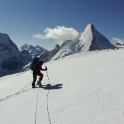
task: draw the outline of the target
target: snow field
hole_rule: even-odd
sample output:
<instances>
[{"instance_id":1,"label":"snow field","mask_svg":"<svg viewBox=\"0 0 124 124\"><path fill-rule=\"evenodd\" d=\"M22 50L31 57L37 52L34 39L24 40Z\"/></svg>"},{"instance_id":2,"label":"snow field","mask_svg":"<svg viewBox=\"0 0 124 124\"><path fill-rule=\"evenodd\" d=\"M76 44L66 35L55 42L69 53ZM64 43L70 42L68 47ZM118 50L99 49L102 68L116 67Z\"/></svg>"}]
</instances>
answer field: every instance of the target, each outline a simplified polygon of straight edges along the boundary
<instances>
[{"instance_id":1,"label":"snow field","mask_svg":"<svg viewBox=\"0 0 124 124\"><path fill-rule=\"evenodd\" d=\"M80 53L66 57L62 59L57 60L46 63L43 65L48 67L48 74L50 81L48 81L47 73L43 71L44 77L42 82L45 87L49 82L51 86L45 90L44 88L39 88L38 100L37 107L37 113L36 118L37 124L53 124L124 124L124 94L123 73L124 69L123 65L124 61L123 54L124 56L124 49L120 50L100 51ZM36 105L36 101L38 90L38 88L34 89L31 88L32 76L31 70L17 76L13 75L4 77L0 79L0 92L1 90L0 99L0 119L2 124L34 124L35 120ZM7 96L12 96L10 95L15 94L11 98L6 99ZM21 89L23 90L16 94L15 93ZM29 85L24 89L23 88L27 85Z\"/></svg>"}]
</instances>

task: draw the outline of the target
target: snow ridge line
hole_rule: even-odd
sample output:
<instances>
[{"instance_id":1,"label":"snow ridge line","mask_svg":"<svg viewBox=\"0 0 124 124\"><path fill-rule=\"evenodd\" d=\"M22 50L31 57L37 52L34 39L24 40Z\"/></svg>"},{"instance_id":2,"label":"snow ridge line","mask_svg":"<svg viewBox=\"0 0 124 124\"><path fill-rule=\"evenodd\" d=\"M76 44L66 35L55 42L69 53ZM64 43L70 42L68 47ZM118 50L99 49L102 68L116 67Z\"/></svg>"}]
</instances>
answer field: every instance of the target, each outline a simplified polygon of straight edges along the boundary
<instances>
[{"instance_id":1,"label":"snow ridge line","mask_svg":"<svg viewBox=\"0 0 124 124\"><path fill-rule=\"evenodd\" d=\"M16 95L17 95L22 91L30 84L33 82L30 82L29 84L22 88L22 89L11 95L6 96L6 98L2 99L0 99L0 102L4 101Z\"/></svg>"},{"instance_id":2,"label":"snow ridge line","mask_svg":"<svg viewBox=\"0 0 124 124\"><path fill-rule=\"evenodd\" d=\"M35 116L35 124L36 124L37 120L37 110L38 102L39 90L39 86L38 88L37 97L36 101L36 105Z\"/></svg>"}]
</instances>

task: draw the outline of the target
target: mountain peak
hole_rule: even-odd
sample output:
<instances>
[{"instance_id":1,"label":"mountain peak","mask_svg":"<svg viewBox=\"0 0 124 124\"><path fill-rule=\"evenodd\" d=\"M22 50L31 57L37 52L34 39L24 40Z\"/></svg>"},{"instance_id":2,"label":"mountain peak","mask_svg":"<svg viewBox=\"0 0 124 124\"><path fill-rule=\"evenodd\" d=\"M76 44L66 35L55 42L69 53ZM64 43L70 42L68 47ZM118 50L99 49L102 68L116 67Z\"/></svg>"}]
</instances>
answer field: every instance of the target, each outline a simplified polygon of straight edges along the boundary
<instances>
[{"instance_id":1,"label":"mountain peak","mask_svg":"<svg viewBox=\"0 0 124 124\"><path fill-rule=\"evenodd\" d=\"M26 43L23 45L28 46Z\"/></svg>"},{"instance_id":2,"label":"mountain peak","mask_svg":"<svg viewBox=\"0 0 124 124\"><path fill-rule=\"evenodd\" d=\"M94 29L95 28L93 24L89 23L88 26L87 24L85 29Z\"/></svg>"},{"instance_id":3,"label":"mountain peak","mask_svg":"<svg viewBox=\"0 0 124 124\"><path fill-rule=\"evenodd\" d=\"M9 34L1 33L0 34L0 43L10 43L11 41L9 36L7 35Z\"/></svg>"},{"instance_id":4,"label":"mountain peak","mask_svg":"<svg viewBox=\"0 0 124 124\"><path fill-rule=\"evenodd\" d=\"M27 50L32 56L36 55L34 56L39 56L41 53L45 51L45 48L42 47L38 45L34 46L33 45L29 45L25 43L24 45L20 46L19 50L20 48L20 51L25 50Z\"/></svg>"},{"instance_id":5,"label":"mountain peak","mask_svg":"<svg viewBox=\"0 0 124 124\"><path fill-rule=\"evenodd\" d=\"M69 42L67 41L63 43L60 47L60 49L57 53L52 59L52 60L60 58L64 56L70 55L73 54L80 52L84 52L97 50L106 49L111 49L115 48L109 41L109 40L95 29L94 25L90 23L90 24L87 25L84 31L85 32L80 33L79 36L78 36L70 42L69 40Z\"/></svg>"},{"instance_id":6,"label":"mountain peak","mask_svg":"<svg viewBox=\"0 0 124 124\"><path fill-rule=\"evenodd\" d=\"M110 43L108 39L96 30L94 25L90 23L85 27L85 28L83 32L82 33L78 33L80 34L72 40L67 40L64 42L63 43L59 48L58 46L57 52L53 52L57 50L56 49L52 50L51 53L44 53L43 52L42 57L47 56L47 59L49 56L49 60L48 58L47 61L50 60L55 60L63 57L66 56L81 52L85 52L90 51L106 49L114 49L115 47ZM56 45L55 49L56 47L57 47Z\"/></svg>"}]
</instances>

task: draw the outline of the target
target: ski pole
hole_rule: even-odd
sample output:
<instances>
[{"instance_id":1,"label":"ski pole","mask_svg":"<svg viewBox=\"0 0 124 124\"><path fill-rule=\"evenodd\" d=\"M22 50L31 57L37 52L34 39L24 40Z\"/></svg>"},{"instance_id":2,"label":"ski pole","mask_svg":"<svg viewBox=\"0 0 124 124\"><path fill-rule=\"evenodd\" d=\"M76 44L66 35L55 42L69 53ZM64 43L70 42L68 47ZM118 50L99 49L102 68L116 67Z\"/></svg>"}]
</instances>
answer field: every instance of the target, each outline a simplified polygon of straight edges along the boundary
<instances>
[{"instance_id":1,"label":"ski pole","mask_svg":"<svg viewBox=\"0 0 124 124\"><path fill-rule=\"evenodd\" d=\"M48 75L48 71L46 71L48 79L49 84L50 84L50 80ZM46 66L45 65L45 67L46 67Z\"/></svg>"}]
</instances>

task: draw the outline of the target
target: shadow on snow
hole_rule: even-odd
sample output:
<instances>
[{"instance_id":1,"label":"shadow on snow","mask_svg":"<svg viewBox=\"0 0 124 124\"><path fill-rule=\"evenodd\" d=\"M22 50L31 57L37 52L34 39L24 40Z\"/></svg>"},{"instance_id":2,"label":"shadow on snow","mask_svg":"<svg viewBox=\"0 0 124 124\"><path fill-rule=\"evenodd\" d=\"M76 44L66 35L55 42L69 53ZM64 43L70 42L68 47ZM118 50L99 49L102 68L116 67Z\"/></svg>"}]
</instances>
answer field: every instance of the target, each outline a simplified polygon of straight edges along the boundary
<instances>
[{"instance_id":1,"label":"shadow on snow","mask_svg":"<svg viewBox=\"0 0 124 124\"><path fill-rule=\"evenodd\" d=\"M46 90L61 89L63 84L58 84L54 85L49 84L45 85L42 85L38 87Z\"/></svg>"}]
</instances>

